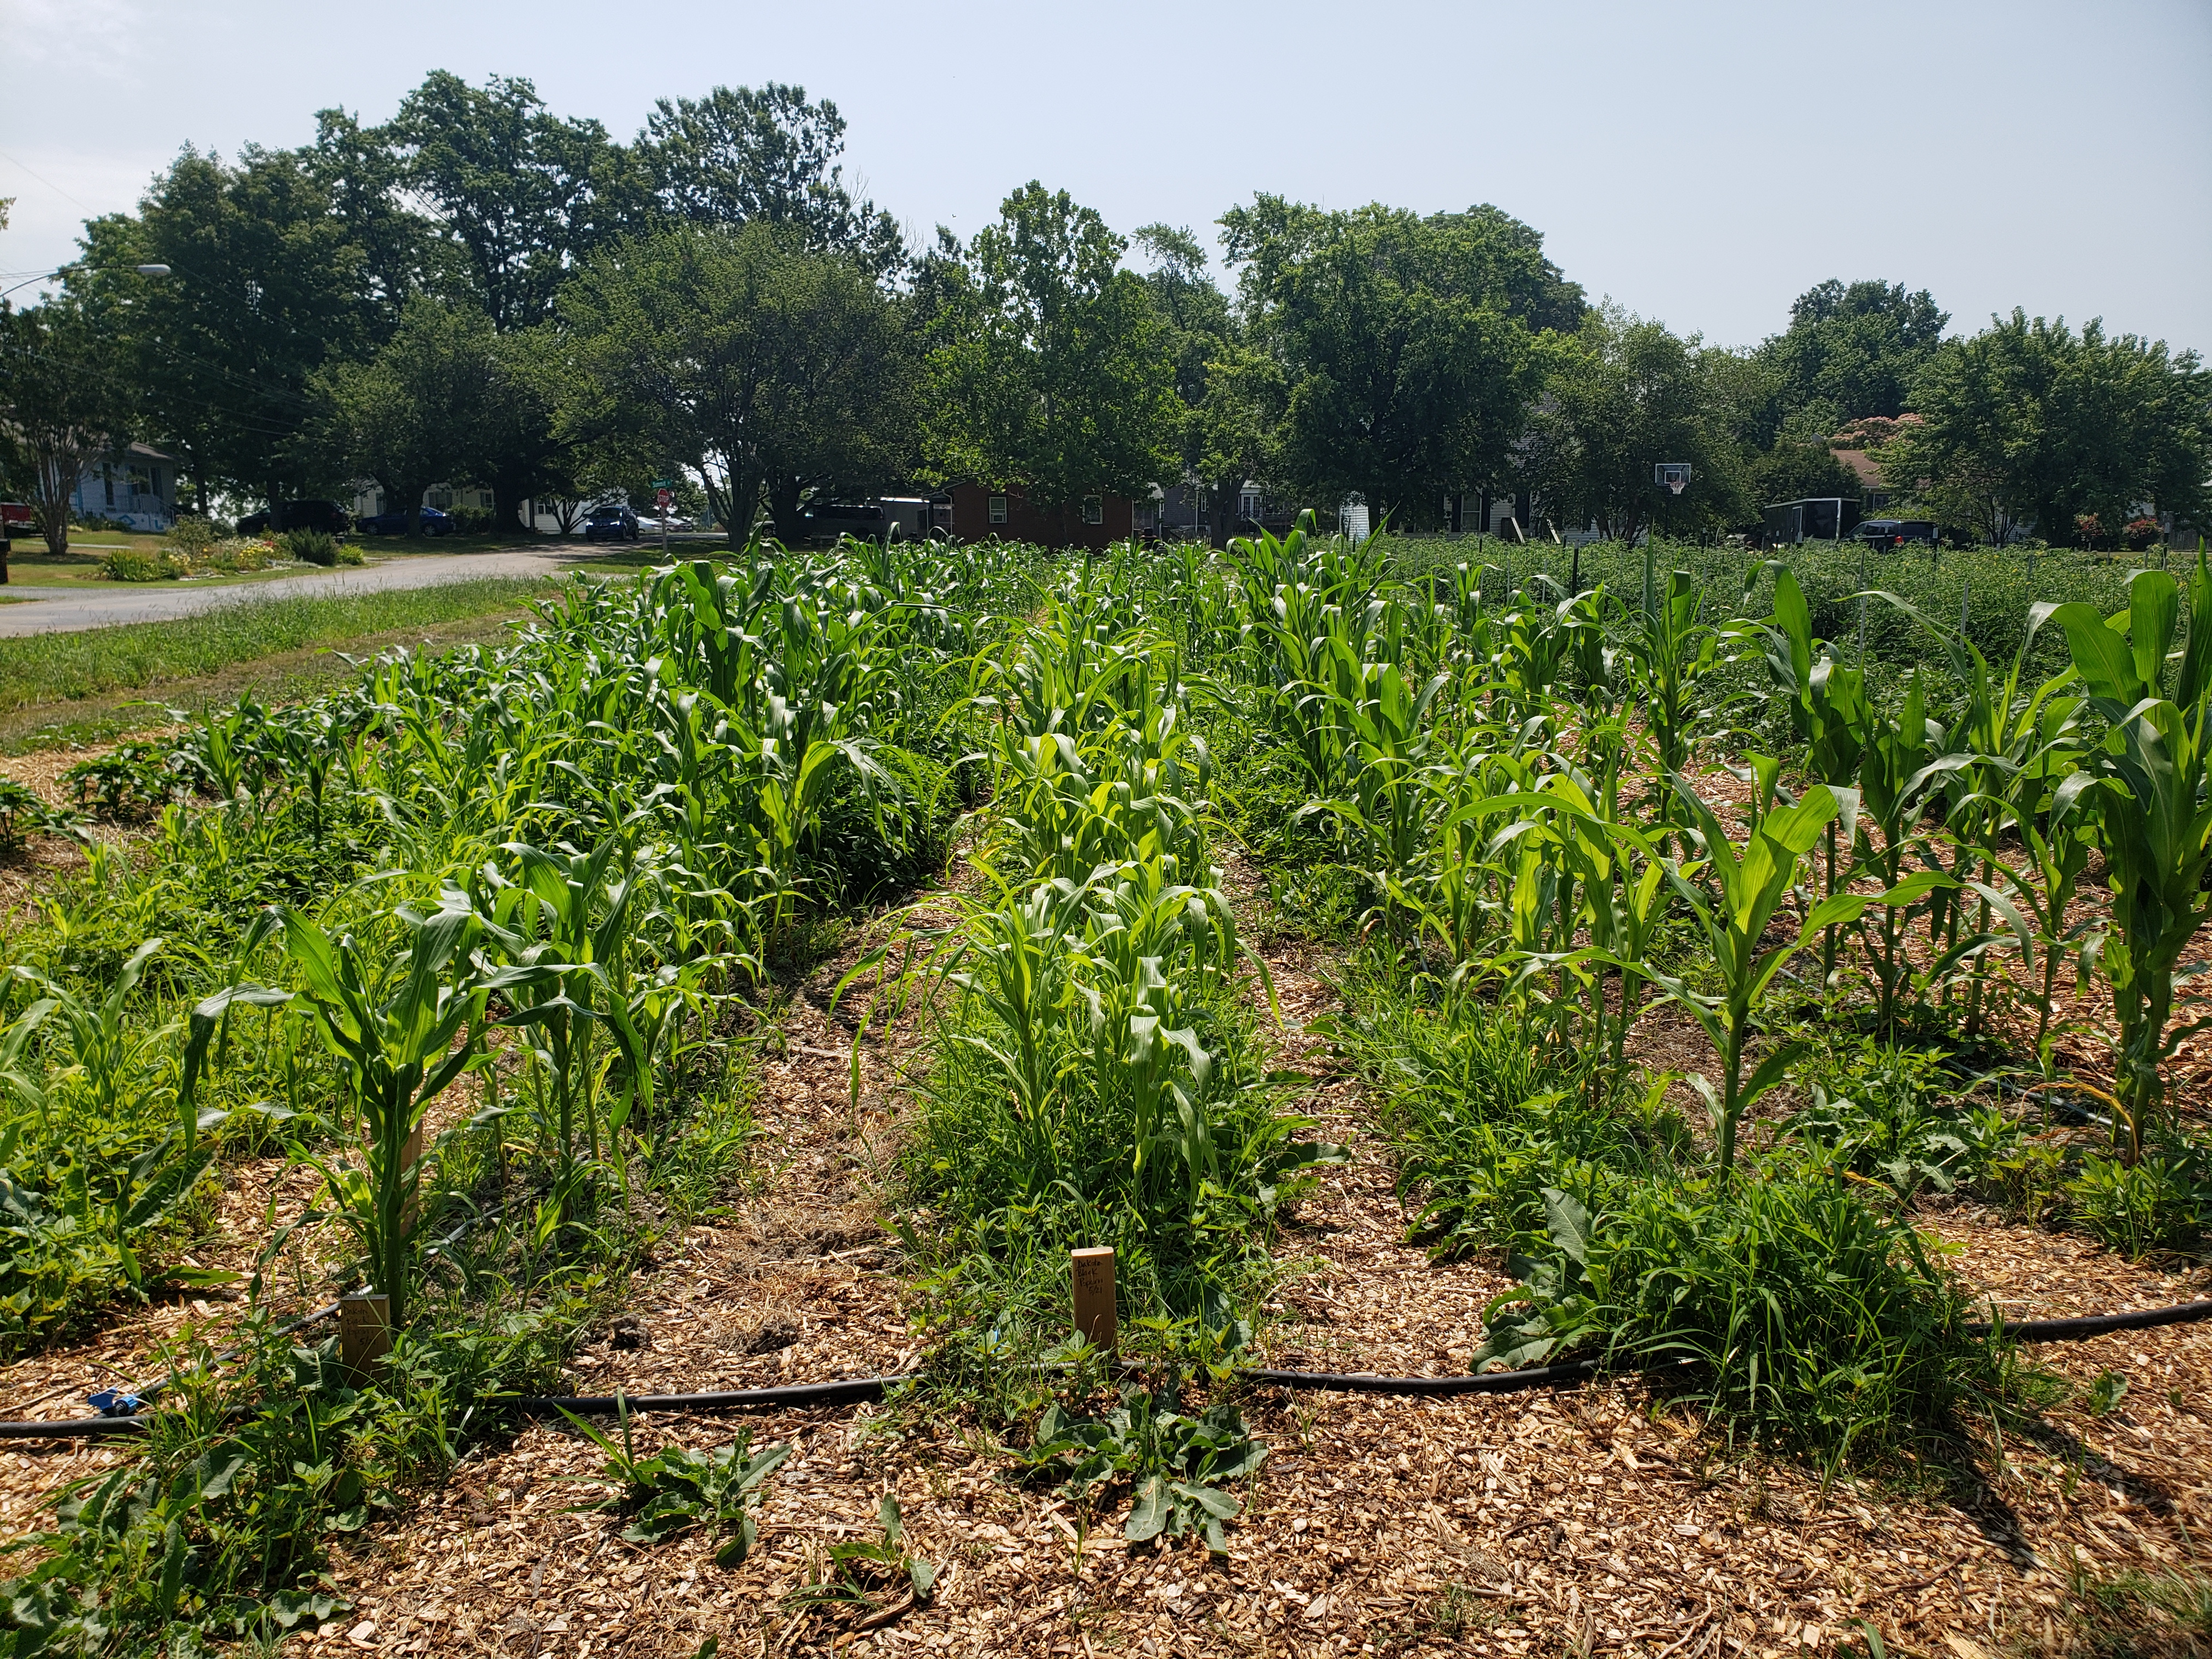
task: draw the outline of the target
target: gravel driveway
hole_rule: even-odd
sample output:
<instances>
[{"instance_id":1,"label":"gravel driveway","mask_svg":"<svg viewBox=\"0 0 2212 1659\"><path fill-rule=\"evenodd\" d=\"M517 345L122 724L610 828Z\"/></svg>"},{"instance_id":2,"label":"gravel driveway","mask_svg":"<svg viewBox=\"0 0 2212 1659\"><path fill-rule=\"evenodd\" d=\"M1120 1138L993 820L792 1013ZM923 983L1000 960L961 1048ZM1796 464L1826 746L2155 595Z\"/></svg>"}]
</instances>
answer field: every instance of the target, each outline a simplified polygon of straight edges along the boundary
<instances>
[{"instance_id":1,"label":"gravel driveway","mask_svg":"<svg viewBox=\"0 0 2212 1659\"><path fill-rule=\"evenodd\" d=\"M420 587L483 577L552 575L591 561L587 554L516 550L475 554L425 555L268 580L204 586L189 583L127 585L98 588L9 586L3 591L12 602L0 605L0 637L20 636L179 618L264 598L326 596Z\"/></svg>"}]
</instances>

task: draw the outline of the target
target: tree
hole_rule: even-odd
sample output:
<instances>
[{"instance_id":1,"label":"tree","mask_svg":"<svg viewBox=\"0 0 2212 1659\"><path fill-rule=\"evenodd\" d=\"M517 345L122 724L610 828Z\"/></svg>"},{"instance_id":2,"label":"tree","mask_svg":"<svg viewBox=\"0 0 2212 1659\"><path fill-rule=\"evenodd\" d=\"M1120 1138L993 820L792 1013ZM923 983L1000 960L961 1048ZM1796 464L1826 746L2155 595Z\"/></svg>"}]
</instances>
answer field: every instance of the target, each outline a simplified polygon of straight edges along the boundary
<instances>
[{"instance_id":1,"label":"tree","mask_svg":"<svg viewBox=\"0 0 2212 1659\"><path fill-rule=\"evenodd\" d=\"M1209 495L1208 526L1212 545L1224 547L1234 529L1243 484L1249 479L1268 480L1273 468L1282 383L1271 357L1254 346L1247 331L1207 273L1204 250L1189 230L1155 223L1135 231L1134 239L1156 262L1144 279L1162 327L1180 408L1175 439L1186 477L1198 479Z\"/></svg>"},{"instance_id":2,"label":"tree","mask_svg":"<svg viewBox=\"0 0 2212 1659\"><path fill-rule=\"evenodd\" d=\"M308 161L300 153L247 149L236 167L187 147L152 183L135 215L114 215L87 222L84 259L70 283L113 334L137 387L145 435L179 457L204 515L213 489L264 495L271 505L297 493L306 458L298 440L310 408L307 382L325 362L368 350L384 331L366 299L367 260ZM128 274L142 262L170 265L169 280L143 283Z\"/></svg>"},{"instance_id":3,"label":"tree","mask_svg":"<svg viewBox=\"0 0 2212 1659\"><path fill-rule=\"evenodd\" d=\"M1765 342L1759 352L1778 371L1784 413L1805 412L1824 431L1857 416L1899 415L1910 406L1910 389L1940 344L1949 315L1938 308L1927 289L1909 294L1902 283L1830 279L1805 292L1792 303L1790 329Z\"/></svg>"},{"instance_id":4,"label":"tree","mask_svg":"<svg viewBox=\"0 0 2212 1659\"><path fill-rule=\"evenodd\" d=\"M58 556L67 550L70 501L88 464L110 453L125 440L134 414L127 362L111 334L86 315L81 301L69 295L20 312L0 301L0 469L27 498L49 551ZM6 580L5 559L0 559L0 582Z\"/></svg>"},{"instance_id":5,"label":"tree","mask_svg":"<svg viewBox=\"0 0 2212 1659\"><path fill-rule=\"evenodd\" d=\"M606 241L635 228L646 204L634 158L611 142L599 122L554 118L527 79L492 76L480 89L445 71L435 71L404 100L394 121L380 135L402 160L404 183L434 208L439 228L461 255L465 294L500 331L531 326L551 316L556 292L578 262Z\"/></svg>"},{"instance_id":6,"label":"tree","mask_svg":"<svg viewBox=\"0 0 2212 1659\"><path fill-rule=\"evenodd\" d=\"M659 100L636 147L662 214L678 222L734 226L759 222L796 228L811 251L842 252L880 278L900 270L907 261L903 239L892 216L847 189L837 158L843 149L846 123L832 102L809 103L803 88L771 83L759 88L716 87L704 99Z\"/></svg>"},{"instance_id":7,"label":"tree","mask_svg":"<svg viewBox=\"0 0 2212 1659\"><path fill-rule=\"evenodd\" d=\"M2122 523L2144 506L2194 519L2205 513L2212 462L2212 384L2193 349L2172 355L2164 343L2106 334L2100 320L2092 320L2076 335L2063 320L2033 319L2018 309L1976 337L1947 343L1924 369L1913 398L1922 420L1905 428L1881 459L1888 477L1921 481L1923 492L1970 512L2000 538L2014 525L2028 523L2054 544L2071 544L2080 519L2093 515L2107 526Z\"/></svg>"},{"instance_id":8,"label":"tree","mask_svg":"<svg viewBox=\"0 0 2212 1659\"><path fill-rule=\"evenodd\" d=\"M1631 540L1656 516L1670 528L1731 520L1741 511L1741 456L1721 425L1711 376L1700 362L1696 340L1674 336L1658 321L1640 319L1610 303L1589 313L1575 334L1552 338L1543 405L1532 421L1527 474L1545 501L1577 522L1594 521L1611 538ZM1692 481L1680 501L1653 480L1656 463L1684 460L1692 465Z\"/></svg>"},{"instance_id":9,"label":"tree","mask_svg":"<svg viewBox=\"0 0 2212 1659\"><path fill-rule=\"evenodd\" d=\"M1177 470L1174 447L1178 408L1162 328L1141 278L1117 266L1127 244L1093 211L1033 180L1004 199L1000 222L980 230L965 252L959 276L944 271L932 371L937 403L928 441L930 465L940 478L971 477L996 488L1019 487L1041 507L1062 513L1086 495L1105 491L1136 495Z\"/></svg>"},{"instance_id":10,"label":"tree","mask_svg":"<svg viewBox=\"0 0 2212 1659\"><path fill-rule=\"evenodd\" d=\"M356 254L357 301L366 309L374 343L389 337L408 299L428 288L449 294L466 291L457 249L440 240L435 225L406 202L407 164L387 131L362 127L356 117L341 109L319 111L317 139L301 155Z\"/></svg>"},{"instance_id":11,"label":"tree","mask_svg":"<svg viewBox=\"0 0 2212 1659\"><path fill-rule=\"evenodd\" d=\"M1265 194L1221 218L1254 340L1275 359L1284 389L1279 464L1288 481L1320 496L1342 499L1355 493L1402 522L1434 514L1447 490L1492 483L1504 476L1539 383L1532 334L1576 322L1583 307L1581 292L1542 257L1540 234L1491 206L1425 217L1378 204L1334 214Z\"/></svg>"},{"instance_id":12,"label":"tree","mask_svg":"<svg viewBox=\"0 0 2212 1659\"><path fill-rule=\"evenodd\" d=\"M1841 460L1815 413L1790 408L1785 377L1768 353L1708 347L1696 354L1705 393L1707 439L1716 455L1732 448L1741 488L1733 508L1709 489L1698 491L1701 522L1759 528L1760 505L1810 497L1859 496L1863 487L1856 472Z\"/></svg>"},{"instance_id":13,"label":"tree","mask_svg":"<svg viewBox=\"0 0 2212 1659\"><path fill-rule=\"evenodd\" d=\"M878 485L902 474L910 453L920 365L900 307L848 258L808 251L793 230L757 222L738 228L680 227L611 252L590 264L562 295L562 312L575 368L564 377L559 430L593 455L605 475L678 464L698 470L735 545L750 535L764 497L785 539L803 534L802 510L808 494Z\"/></svg>"},{"instance_id":14,"label":"tree","mask_svg":"<svg viewBox=\"0 0 2212 1659\"><path fill-rule=\"evenodd\" d=\"M431 485L470 477L484 450L486 428L493 410L497 345L489 319L472 311L419 297L406 305L392 337L365 362L335 364L319 373L310 386L317 407L313 437L327 467L344 476L373 479L385 491L387 509L403 512L410 538L420 533L419 502Z\"/></svg>"},{"instance_id":15,"label":"tree","mask_svg":"<svg viewBox=\"0 0 2212 1659\"><path fill-rule=\"evenodd\" d=\"M519 510L525 501L539 495L569 501L576 495L579 459L574 447L558 428L558 410L565 360L556 325L550 324L490 338L483 358L484 388L480 419L467 460L466 475L491 493L494 524L502 532L513 532L520 521Z\"/></svg>"}]
</instances>

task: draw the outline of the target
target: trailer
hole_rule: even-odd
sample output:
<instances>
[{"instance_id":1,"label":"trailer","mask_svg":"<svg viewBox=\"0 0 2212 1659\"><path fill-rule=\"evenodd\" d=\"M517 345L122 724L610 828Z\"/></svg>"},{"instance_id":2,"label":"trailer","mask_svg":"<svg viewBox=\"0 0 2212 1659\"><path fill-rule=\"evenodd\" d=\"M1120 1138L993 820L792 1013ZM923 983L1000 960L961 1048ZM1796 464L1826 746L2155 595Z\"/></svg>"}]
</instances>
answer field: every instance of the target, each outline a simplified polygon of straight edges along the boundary
<instances>
[{"instance_id":1,"label":"trailer","mask_svg":"<svg viewBox=\"0 0 2212 1659\"><path fill-rule=\"evenodd\" d=\"M1767 545L1793 545L1808 540L1839 541L1850 536L1861 517L1861 502L1851 497L1807 498L1762 507Z\"/></svg>"}]
</instances>

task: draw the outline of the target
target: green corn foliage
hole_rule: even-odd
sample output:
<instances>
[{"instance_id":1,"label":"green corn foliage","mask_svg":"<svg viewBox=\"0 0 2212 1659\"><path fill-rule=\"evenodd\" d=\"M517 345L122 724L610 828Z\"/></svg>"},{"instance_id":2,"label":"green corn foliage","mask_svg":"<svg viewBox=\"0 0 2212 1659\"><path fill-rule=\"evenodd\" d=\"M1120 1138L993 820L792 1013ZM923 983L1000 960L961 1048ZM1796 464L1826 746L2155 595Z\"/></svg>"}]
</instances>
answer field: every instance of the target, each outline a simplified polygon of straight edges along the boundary
<instances>
[{"instance_id":1,"label":"green corn foliage","mask_svg":"<svg viewBox=\"0 0 2212 1659\"><path fill-rule=\"evenodd\" d=\"M1821 902L1784 944L1768 946L1764 935L1796 880L1801 863L1840 807L1837 792L1817 785L1794 805L1776 805L1778 765L1765 757L1755 757L1752 821L1743 842L1734 842L1703 798L1679 774L1673 781L1704 858L1700 868L1668 864L1667 877L1694 921L1723 989L1711 996L1692 991L1681 978L1645 970L1702 1027L1719 1054L1723 1073L1718 1082L1699 1077L1692 1079L1714 1116L1719 1171L1725 1179L1734 1168L1738 1127L1744 1112L1781 1079L1802 1045L1793 1041L1778 1046L1746 1075L1748 1045L1766 989L1788 959L1828 925L1852 921L1867 906L1864 897L1846 892ZM1692 884L1700 873L1710 885L1710 896Z\"/></svg>"},{"instance_id":2,"label":"green corn foliage","mask_svg":"<svg viewBox=\"0 0 2212 1659\"><path fill-rule=\"evenodd\" d=\"M2055 620L2063 629L2090 704L2111 728L2095 765L2094 802L2112 890L2112 923L2098 946L2118 1027L2116 1129L2127 1158L2135 1158L2165 1109L2164 1066L2176 1044L2202 1022L2173 1024L2177 971L2181 957L2212 913L2206 878L2212 866L2212 804L2207 803L2208 711L2212 711L2212 574L2202 556L2189 586L2187 641L2171 696L2166 696L2167 665L2181 620L2181 590L2165 571L2140 571L2130 584L2128 609L2108 620L2081 603L2037 607L2036 623Z\"/></svg>"}]
</instances>

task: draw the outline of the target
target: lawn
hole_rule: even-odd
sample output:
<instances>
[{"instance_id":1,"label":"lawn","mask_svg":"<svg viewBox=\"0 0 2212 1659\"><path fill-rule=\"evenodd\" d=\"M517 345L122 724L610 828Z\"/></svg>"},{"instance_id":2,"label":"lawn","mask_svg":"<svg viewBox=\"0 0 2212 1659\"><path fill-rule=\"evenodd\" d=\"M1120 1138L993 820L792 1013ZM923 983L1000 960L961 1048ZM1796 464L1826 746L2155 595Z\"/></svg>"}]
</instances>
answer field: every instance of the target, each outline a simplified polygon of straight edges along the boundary
<instances>
[{"instance_id":1,"label":"lawn","mask_svg":"<svg viewBox=\"0 0 2212 1659\"><path fill-rule=\"evenodd\" d=\"M356 674L337 653L363 654L427 637L446 645L498 635L532 599L549 593L552 585L530 579L489 578L404 590L354 595L286 597L282 592L179 620L0 640L0 745L13 750L103 741L140 725L166 723L163 706L193 708L249 692L264 697L302 695Z\"/></svg>"}]
</instances>

